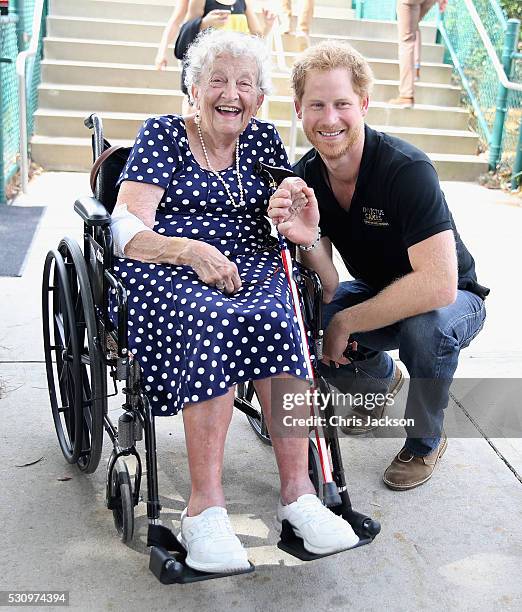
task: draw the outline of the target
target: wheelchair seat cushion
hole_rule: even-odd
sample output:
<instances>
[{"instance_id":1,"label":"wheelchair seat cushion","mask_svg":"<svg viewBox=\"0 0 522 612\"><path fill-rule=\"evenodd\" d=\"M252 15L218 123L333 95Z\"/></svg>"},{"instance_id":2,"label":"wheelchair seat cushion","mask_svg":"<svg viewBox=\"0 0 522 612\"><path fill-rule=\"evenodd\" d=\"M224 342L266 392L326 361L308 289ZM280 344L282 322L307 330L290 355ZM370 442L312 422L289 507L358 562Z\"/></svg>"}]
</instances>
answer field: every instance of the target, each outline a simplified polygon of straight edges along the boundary
<instances>
[{"instance_id":1,"label":"wheelchair seat cushion","mask_svg":"<svg viewBox=\"0 0 522 612\"><path fill-rule=\"evenodd\" d=\"M149 264L127 259L115 259L114 271L124 282L129 295L129 346L140 362L144 376L144 387L155 415L173 415L186 404L196 403L225 394L230 386L250 380L267 378L283 372L306 378L306 368L300 335L276 240L270 236L270 224L264 215L270 194L268 185L254 170L257 158L273 165L288 165L283 146L272 124L254 119L241 136L241 168L246 194L246 206L235 209L229 202L221 184L212 174L200 167L190 151L183 121L179 116L151 118L142 128L120 180L136 180L164 186L165 192L157 211L154 230L160 234L198 239L213 245L237 265L243 287L231 296L201 282L191 267L161 264ZM232 166L221 173L233 193L238 190L235 172ZM115 316L115 304L111 302L112 316Z\"/></svg>"}]
</instances>

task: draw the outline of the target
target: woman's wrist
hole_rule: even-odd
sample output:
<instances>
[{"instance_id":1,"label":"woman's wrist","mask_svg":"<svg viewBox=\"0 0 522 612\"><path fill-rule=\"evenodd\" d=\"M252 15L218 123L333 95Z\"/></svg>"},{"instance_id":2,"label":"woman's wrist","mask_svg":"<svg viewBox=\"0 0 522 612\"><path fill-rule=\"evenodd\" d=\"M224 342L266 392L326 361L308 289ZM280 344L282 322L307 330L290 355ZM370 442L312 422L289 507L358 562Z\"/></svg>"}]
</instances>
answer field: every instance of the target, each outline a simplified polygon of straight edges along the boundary
<instances>
[{"instance_id":1,"label":"woman's wrist","mask_svg":"<svg viewBox=\"0 0 522 612\"><path fill-rule=\"evenodd\" d=\"M190 255L192 251L192 244L196 241L183 237L170 237L170 247L172 250L172 255L168 258L176 265L190 265Z\"/></svg>"}]
</instances>

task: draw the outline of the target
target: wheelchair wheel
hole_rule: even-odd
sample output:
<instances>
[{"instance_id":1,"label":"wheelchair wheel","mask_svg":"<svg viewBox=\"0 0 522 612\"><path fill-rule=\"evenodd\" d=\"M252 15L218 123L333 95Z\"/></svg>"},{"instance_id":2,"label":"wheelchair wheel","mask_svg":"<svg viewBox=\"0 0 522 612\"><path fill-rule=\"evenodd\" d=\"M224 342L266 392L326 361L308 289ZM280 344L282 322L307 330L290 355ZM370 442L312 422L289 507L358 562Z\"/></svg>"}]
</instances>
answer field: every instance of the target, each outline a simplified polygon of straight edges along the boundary
<instances>
[{"instance_id":1,"label":"wheelchair wheel","mask_svg":"<svg viewBox=\"0 0 522 612\"><path fill-rule=\"evenodd\" d=\"M253 381L249 381L244 387L244 397L250 404L253 409L258 413L255 417L246 414L247 419L253 430L260 440L267 445L271 445L270 435L264 418L259 400L258 400ZM241 385L238 385L239 391L237 392L242 393Z\"/></svg>"},{"instance_id":2,"label":"wheelchair wheel","mask_svg":"<svg viewBox=\"0 0 522 612\"><path fill-rule=\"evenodd\" d=\"M81 386L81 356L76 329L75 312L64 259L58 251L54 250L48 253L45 262L42 289L42 307L44 350L48 387L53 418L61 450L67 462L73 464L78 461L82 448L82 440L83 422L81 406L82 391Z\"/></svg>"},{"instance_id":3,"label":"wheelchair wheel","mask_svg":"<svg viewBox=\"0 0 522 612\"><path fill-rule=\"evenodd\" d=\"M98 331L90 282L83 254L77 243L69 238L63 238L57 248L64 260L68 274L71 297L73 302L79 351L81 356L81 378L82 448L77 464L80 470L86 473L93 473L98 466L101 456L103 439L104 417L107 405L106 392L106 369L101 357L97 343Z\"/></svg>"},{"instance_id":4,"label":"wheelchair wheel","mask_svg":"<svg viewBox=\"0 0 522 612\"><path fill-rule=\"evenodd\" d=\"M112 502L112 508L114 523L122 541L127 542L132 541L134 530L134 508L131 481L126 463L119 458L114 465L110 479L110 498Z\"/></svg>"}]
</instances>

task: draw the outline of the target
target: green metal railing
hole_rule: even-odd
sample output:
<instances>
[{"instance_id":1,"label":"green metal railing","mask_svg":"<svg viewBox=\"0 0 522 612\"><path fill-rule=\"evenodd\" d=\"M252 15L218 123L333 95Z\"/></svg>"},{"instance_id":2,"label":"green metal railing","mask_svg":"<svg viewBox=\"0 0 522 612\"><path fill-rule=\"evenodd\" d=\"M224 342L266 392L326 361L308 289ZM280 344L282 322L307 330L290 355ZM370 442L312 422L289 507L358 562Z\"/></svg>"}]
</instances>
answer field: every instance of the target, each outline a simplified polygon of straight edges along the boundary
<instances>
[{"instance_id":1,"label":"green metal railing","mask_svg":"<svg viewBox=\"0 0 522 612\"><path fill-rule=\"evenodd\" d=\"M18 92L15 65L18 50L17 35L18 15L9 15L0 17L0 119L0 204L5 202L5 184L10 180L17 169L17 160L19 144L18 139L19 128L17 106Z\"/></svg>"},{"instance_id":2,"label":"green metal railing","mask_svg":"<svg viewBox=\"0 0 522 612\"><path fill-rule=\"evenodd\" d=\"M35 6L39 0L9 0L9 14L0 18L0 205L6 202L6 186L20 167L20 116L19 99L20 89L16 69L16 61L19 53L27 50L32 39L33 17ZM40 64L42 53L42 39L45 34L43 26L39 33L35 55L27 59L25 67L27 102L27 107L24 116L28 137L33 134L34 116L38 101L38 87L40 80ZM47 11L47 2L44 2L41 20L44 24Z\"/></svg>"},{"instance_id":3,"label":"green metal railing","mask_svg":"<svg viewBox=\"0 0 522 612\"><path fill-rule=\"evenodd\" d=\"M515 68L520 23L516 20L507 20L496 2L489 0L453 0L439 24L439 29L467 94L467 100L474 112L474 127L479 133L489 148L489 166L492 171L497 168L502 158L510 165L516 148L517 134L520 123L520 104L522 100L522 86L516 79Z\"/></svg>"},{"instance_id":4,"label":"green metal railing","mask_svg":"<svg viewBox=\"0 0 522 612\"><path fill-rule=\"evenodd\" d=\"M517 20L507 20L497 0L450 0L444 14L439 18L437 3L424 19L437 21L440 39L446 46L445 63L452 63L465 92L463 101L467 104L472 112L471 126L478 132L485 146L489 148L489 169L496 169L501 161L510 166L515 158L513 166L513 187L522 175L522 87L522 56L518 53L519 25ZM354 7L358 17L367 19L396 20L396 0L355 0ZM504 72L510 82L503 82L500 77ZM485 38L491 42L491 49L486 49ZM499 76L499 65L494 55L499 59L502 69ZM473 18L472 13L476 13L478 20Z\"/></svg>"}]
</instances>

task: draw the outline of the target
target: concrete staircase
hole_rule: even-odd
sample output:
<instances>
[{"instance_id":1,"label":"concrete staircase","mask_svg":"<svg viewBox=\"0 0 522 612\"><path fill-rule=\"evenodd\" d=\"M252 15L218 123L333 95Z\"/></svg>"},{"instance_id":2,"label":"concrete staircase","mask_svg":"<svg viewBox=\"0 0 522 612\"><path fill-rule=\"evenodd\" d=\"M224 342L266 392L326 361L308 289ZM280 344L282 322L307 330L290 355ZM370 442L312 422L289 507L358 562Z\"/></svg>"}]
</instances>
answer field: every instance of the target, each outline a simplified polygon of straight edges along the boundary
<instances>
[{"instance_id":1,"label":"concrete staircase","mask_svg":"<svg viewBox=\"0 0 522 612\"><path fill-rule=\"evenodd\" d=\"M47 169L86 171L91 165L90 137L82 121L89 112L95 111L101 114L107 136L113 144L131 144L143 119L154 114L180 112L182 95L179 90L180 70L175 59L164 73L155 71L153 62L162 30L172 10L172 0L156 0L152 3L138 0L51 0L45 41L38 109L32 145L32 158ZM423 46L422 80L417 84L415 109L400 109L389 106L385 101L396 94L398 81L396 23L355 20L346 0L318 0L311 38L312 43L331 38L346 40L369 58L376 78L368 121L371 126L410 141L428 153L443 180L473 180L487 169L487 161L477 156L478 136L468 129L468 112L459 106L460 89L450 84L451 68L442 63L443 48L435 43L435 26L422 24ZM268 102L268 117L274 122L287 145L290 130L291 100L288 76L274 71L274 91ZM284 35L285 61L291 67L299 42L293 37ZM299 125L297 155L304 153L309 146Z\"/></svg>"}]
</instances>

